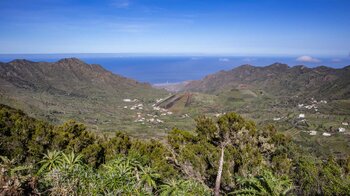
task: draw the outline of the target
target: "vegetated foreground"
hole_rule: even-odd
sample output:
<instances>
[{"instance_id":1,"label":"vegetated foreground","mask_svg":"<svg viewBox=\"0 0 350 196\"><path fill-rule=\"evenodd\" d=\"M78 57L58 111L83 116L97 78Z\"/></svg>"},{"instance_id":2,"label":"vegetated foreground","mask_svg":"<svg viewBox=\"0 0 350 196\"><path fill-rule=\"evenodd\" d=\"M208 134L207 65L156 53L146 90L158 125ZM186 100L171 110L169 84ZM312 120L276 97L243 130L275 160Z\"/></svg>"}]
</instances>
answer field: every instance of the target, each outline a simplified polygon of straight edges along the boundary
<instances>
[{"instance_id":1,"label":"vegetated foreground","mask_svg":"<svg viewBox=\"0 0 350 196\"><path fill-rule=\"evenodd\" d=\"M316 157L296 145L290 138L279 132L272 126L263 127L255 125L253 121L247 120L234 113L228 113L216 119L202 116L196 119L196 127L194 131L188 131L175 129L170 132L166 140L144 140L133 138L121 132L117 132L114 137L103 137L86 130L85 125L71 121L56 126L27 116L23 112L0 104L0 144L1 162L0 195L158 195L217 195L222 194L245 195L249 194L268 195L284 195L288 194L307 195L348 195L350 191L350 157L342 159L331 157L325 159Z\"/></svg>"}]
</instances>

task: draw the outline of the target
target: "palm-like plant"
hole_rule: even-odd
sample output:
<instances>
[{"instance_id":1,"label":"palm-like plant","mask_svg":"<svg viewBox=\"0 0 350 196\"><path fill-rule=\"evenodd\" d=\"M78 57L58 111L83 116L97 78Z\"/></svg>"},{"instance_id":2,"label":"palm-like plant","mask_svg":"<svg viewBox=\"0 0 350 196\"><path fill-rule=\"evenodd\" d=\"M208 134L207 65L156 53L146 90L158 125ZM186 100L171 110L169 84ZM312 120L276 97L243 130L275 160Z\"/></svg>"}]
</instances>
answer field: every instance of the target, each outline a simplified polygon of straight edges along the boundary
<instances>
[{"instance_id":1,"label":"palm-like plant","mask_svg":"<svg viewBox=\"0 0 350 196\"><path fill-rule=\"evenodd\" d=\"M236 195L267 195L276 196L285 195L293 188L292 181L286 177L279 178L273 175L272 172L268 171L264 171L261 176L259 176L251 178L239 178L238 176L237 180L238 184L240 184L242 188L238 190L231 193L229 194Z\"/></svg>"},{"instance_id":2,"label":"palm-like plant","mask_svg":"<svg viewBox=\"0 0 350 196\"><path fill-rule=\"evenodd\" d=\"M51 195L75 195L79 192L83 192L81 187L86 187L89 182L87 180L89 173L86 168L87 167L81 163L82 156L73 152L68 154L60 152L55 151L51 152L48 152L43 161L42 160L43 165L39 172L46 170L48 170L44 178L50 183L51 187L50 189Z\"/></svg>"},{"instance_id":3,"label":"palm-like plant","mask_svg":"<svg viewBox=\"0 0 350 196\"><path fill-rule=\"evenodd\" d=\"M129 188L131 187L135 187L136 183L137 183L136 176L133 172L134 170L130 163L128 159L121 158L117 158L117 159L106 164L105 164L101 173L105 182L105 186L109 191L108 192L115 194L119 194L127 192L130 192Z\"/></svg>"},{"instance_id":4,"label":"palm-like plant","mask_svg":"<svg viewBox=\"0 0 350 196\"><path fill-rule=\"evenodd\" d=\"M53 151L47 151L46 155L45 153L43 159L43 160L38 163L42 164L42 165L38 171L38 174L42 173L44 170L48 170L51 171L53 169L60 167L62 164L63 163L61 157L61 152L55 150Z\"/></svg>"},{"instance_id":5,"label":"palm-like plant","mask_svg":"<svg viewBox=\"0 0 350 196\"><path fill-rule=\"evenodd\" d=\"M140 178L141 184L148 186L152 189L157 187L157 185L156 181L159 180L160 176L159 174L155 172L152 168L148 167L146 167L141 169L141 180Z\"/></svg>"},{"instance_id":6,"label":"palm-like plant","mask_svg":"<svg viewBox=\"0 0 350 196\"><path fill-rule=\"evenodd\" d=\"M72 169L74 166L79 165L82 163L82 155L80 154L75 154L73 151L69 154L62 153L62 157L61 158L63 166L67 168Z\"/></svg>"},{"instance_id":7,"label":"palm-like plant","mask_svg":"<svg viewBox=\"0 0 350 196\"><path fill-rule=\"evenodd\" d=\"M181 183L184 183L181 181L179 181L172 179L170 181L165 184L160 185L159 188L160 196L178 195L180 195L181 191Z\"/></svg>"},{"instance_id":8,"label":"palm-like plant","mask_svg":"<svg viewBox=\"0 0 350 196\"><path fill-rule=\"evenodd\" d=\"M180 195L191 196L201 195L206 196L212 195L211 191L206 186L201 184L201 183L191 180L176 180L172 179L167 183L159 186L159 195L164 196Z\"/></svg>"},{"instance_id":9,"label":"palm-like plant","mask_svg":"<svg viewBox=\"0 0 350 196\"><path fill-rule=\"evenodd\" d=\"M147 166L143 166L140 162L135 159L132 159L124 157L120 157L104 165L99 171L101 178L104 182L103 186L105 187L104 194L121 195L119 194L134 195L145 195L152 194L153 190L157 187L157 181L160 176L154 170Z\"/></svg>"}]
</instances>

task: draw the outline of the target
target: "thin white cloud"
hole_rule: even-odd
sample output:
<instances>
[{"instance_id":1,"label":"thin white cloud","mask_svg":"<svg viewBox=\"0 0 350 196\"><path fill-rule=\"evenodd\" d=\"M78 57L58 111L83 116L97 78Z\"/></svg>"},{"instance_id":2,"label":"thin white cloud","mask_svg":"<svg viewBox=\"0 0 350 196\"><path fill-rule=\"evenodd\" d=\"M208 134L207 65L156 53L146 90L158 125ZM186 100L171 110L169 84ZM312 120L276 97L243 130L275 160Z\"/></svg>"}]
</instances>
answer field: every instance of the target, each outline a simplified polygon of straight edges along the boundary
<instances>
[{"instance_id":1,"label":"thin white cloud","mask_svg":"<svg viewBox=\"0 0 350 196\"><path fill-rule=\"evenodd\" d=\"M296 59L296 61L303 62L312 63L316 63L320 62L320 60L316 58L312 58L314 57L303 55L305 56L301 56Z\"/></svg>"},{"instance_id":2,"label":"thin white cloud","mask_svg":"<svg viewBox=\"0 0 350 196\"><path fill-rule=\"evenodd\" d=\"M130 0L113 0L111 4L113 6L117 8L128 8L131 4Z\"/></svg>"}]
</instances>

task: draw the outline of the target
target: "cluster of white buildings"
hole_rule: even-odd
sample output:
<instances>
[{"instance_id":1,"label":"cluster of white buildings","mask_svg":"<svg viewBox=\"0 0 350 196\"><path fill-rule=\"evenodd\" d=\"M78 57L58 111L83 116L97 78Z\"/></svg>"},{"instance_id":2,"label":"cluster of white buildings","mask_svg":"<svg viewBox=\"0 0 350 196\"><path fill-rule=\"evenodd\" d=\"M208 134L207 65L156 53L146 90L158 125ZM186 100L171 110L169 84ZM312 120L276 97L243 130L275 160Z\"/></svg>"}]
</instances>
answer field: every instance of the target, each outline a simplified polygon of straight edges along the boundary
<instances>
[{"instance_id":1,"label":"cluster of white buildings","mask_svg":"<svg viewBox=\"0 0 350 196\"><path fill-rule=\"evenodd\" d=\"M158 106L153 106L153 110L156 111L158 111L162 113L160 114L161 116L172 115L173 113L172 112L167 110L163 108L161 108Z\"/></svg>"},{"instance_id":2,"label":"cluster of white buildings","mask_svg":"<svg viewBox=\"0 0 350 196\"><path fill-rule=\"evenodd\" d=\"M318 102L317 100L312 97L311 100L311 102L316 104L320 103L323 104L327 104L327 101L325 100L321 100Z\"/></svg>"},{"instance_id":3,"label":"cluster of white buildings","mask_svg":"<svg viewBox=\"0 0 350 196\"><path fill-rule=\"evenodd\" d=\"M309 110L314 109L316 113L318 110L318 108L316 104L306 105L302 104L298 104L298 107L301 108L305 108Z\"/></svg>"},{"instance_id":4,"label":"cluster of white buildings","mask_svg":"<svg viewBox=\"0 0 350 196\"><path fill-rule=\"evenodd\" d=\"M298 104L299 109L300 108L304 108L309 110L314 109L315 112L318 112L318 108L317 104L327 104L327 101L325 100L318 101L313 98L311 98L311 104L307 105L309 104Z\"/></svg>"},{"instance_id":5,"label":"cluster of white buildings","mask_svg":"<svg viewBox=\"0 0 350 196\"><path fill-rule=\"evenodd\" d=\"M148 114L144 115L140 112L137 112L136 120L133 121L135 122L139 122L143 124L147 123L151 123L155 124L164 123L164 121L158 118L161 116L171 115L174 113L158 106L155 105L160 102L164 100L162 98L158 99L157 99L155 104L152 105L152 110L155 111L160 112L159 116L157 115ZM137 102L140 100L127 98L122 100L124 101L122 102L129 103L133 103L135 104L133 105L126 105L123 107L124 109L137 110L144 110L145 106L141 103L134 103ZM188 114L186 114L182 116L189 117Z\"/></svg>"},{"instance_id":6,"label":"cluster of white buildings","mask_svg":"<svg viewBox=\"0 0 350 196\"><path fill-rule=\"evenodd\" d=\"M143 124L146 122L157 124L160 123L164 123L164 121L157 118L149 118L147 119L143 117L141 117L137 119L133 122L141 122Z\"/></svg>"},{"instance_id":7,"label":"cluster of white buildings","mask_svg":"<svg viewBox=\"0 0 350 196\"><path fill-rule=\"evenodd\" d=\"M317 135L317 131L313 130L309 131L308 130L309 135L313 135L311 136ZM346 132L346 129L342 127L339 127L338 130L339 133L343 133ZM329 137L333 134L327 132L323 132L322 135L322 136Z\"/></svg>"},{"instance_id":8,"label":"cluster of white buildings","mask_svg":"<svg viewBox=\"0 0 350 196\"><path fill-rule=\"evenodd\" d=\"M135 109L143 110L143 105L141 102L140 104L136 104L132 106L127 106L127 105L122 108L126 109L130 108L130 110L137 110ZM131 99L127 98L122 100L124 101L122 102L131 103L138 102L138 99Z\"/></svg>"},{"instance_id":9,"label":"cluster of white buildings","mask_svg":"<svg viewBox=\"0 0 350 196\"><path fill-rule=\"evenodd\" d=\"M136 110L134 109L143 110L143 104L135 104L137 105L133 105L130 109L131 110Z\"/></svg>"},{"instance_id":10,"label":"cluster of white buildings","mask_svg":"<svg viewBox=\"0 0 350 196\"><path fill-rule=\"evenodd\" d=\"M318 104L327 104L327 102L326 100L322 100L318 101L313 98L311 98L311 104L298 104L298 108L302 109L303 108L310 110L313 109L317 112L318 110ZM306 122L305 117L307 116L303 113L300 113L297 117L298 119L302 119L298 122ZM302 131L308 133L309 135L314 136L318 134L317 131L313 130L309 131ZM346 132L346 128L342 127L340 127L336 130L340 133L344 133ZM328 137L332 136L333 133L325 132L323 132L321 136ZM279 121L283 119L283 117L274 117L273 120L275 121ZM349 123L347 122L341 122L342 126L349 126Z\"/></svg>"},{"instance_id":11,"label":"cluster of white buildings","mask_svg":"<svg viewBox=\"0 0 350 196\"><path fill-rule=\"evenodd\" d=\"M309 135L313 136L317 135L317 131L313 130L312 131L308 131ZM324 133L323 131L322 136L329 137L331 136L331 133L325 132Z\"/></svg>"},{"instance_id":12,"label":"cluster of white buildings","mask_svg":"<svg viewBox=\"0 0 350 196\"><path fill-rule=\"evenodd\" d=\"M131 105L130 110L134 110L138 109L139 110L143 110L143 104L137 104L132 106ZM126 109L130 108L127 106L122 107L125 109Z\"/></svg>"},{"instance_id":13,"label":"cluster of white buildings","mask_svg":"<svg viewBox=\"0 0 350 196\"><path fill-rule=\"evenodd\" d=\"M141 122L143 124L146 122L157 124L160 123L164 123L164 121L159 119L158 116L159 115L146 114L147 118L143 117L141 113L139 111L137 114L137 117L135 121L133 122Z\"/></svg>"},{"instance_id":14,"label":"cluster of white buildings","mask_svg":"<svg viewBox=\"0 0 350 196\"><path fill-rule=\"evenodd\" d=\"M317 131L313 130L309 131L305 131L308 133L309 133L309 135L313 136L317 135ZM325 132L324 133L323 131L322 136L329 137L331 136L331 133Z\"/></svg>"}]
</instances>

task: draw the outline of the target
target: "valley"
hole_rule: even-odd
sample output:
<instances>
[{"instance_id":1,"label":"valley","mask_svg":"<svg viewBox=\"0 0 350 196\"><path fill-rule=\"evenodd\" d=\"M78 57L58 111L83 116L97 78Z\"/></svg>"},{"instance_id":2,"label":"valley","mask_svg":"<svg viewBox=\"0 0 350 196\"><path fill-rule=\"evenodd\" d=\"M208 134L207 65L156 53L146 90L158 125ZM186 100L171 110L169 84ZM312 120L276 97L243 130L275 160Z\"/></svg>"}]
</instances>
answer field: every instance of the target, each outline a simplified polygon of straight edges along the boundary
<instances>
[{"instance_id":1,"label":"valley","mask_svg":"<svg viewBox=\"0 0 350 196\"><path fill-rule=\"evenodd\" d=\"M73 1L69 0L34 0L26 1L0 0L0 73L0 196L135 196L290 196L343 196L350 195L350 1L346 0L278 0L256 1L238 0L208 1L110 0Z\"/></svg>"},{"instance_id":2,"label":"valley","mask_svg":"<svg viewBox=\"0 0 350 196\"><path fill-rule=\"evenodd\" d=\"M115 131L122 131L139 138L165 138L174 127L184 130L193 130L195 126L195 119L203 114L217 118L226 113L233 111L249 119L253 119L260 126L266 126L272 124L279 130L293 138L298 144L320 156L325 156L332 154L339 156L347 156L350 151L350 100L349 96L350 76L349 66L341 69L336 69L324 67L308 68L303 66L291 67L278 63L264 67L256 67L249 65L244 65L228 71L222 71L208 76L199 81L188 81L184 83L164 85L154 88L150 85L113 74L98 65L88 64L76 58L70 58L51 63L16 60L9 63L0 63L0 103L23 110L34 117L52 122L56 124L60 124L70 119L86 124L90 130L98 134L114 135Z\"/></svg>"}]
</instances>

